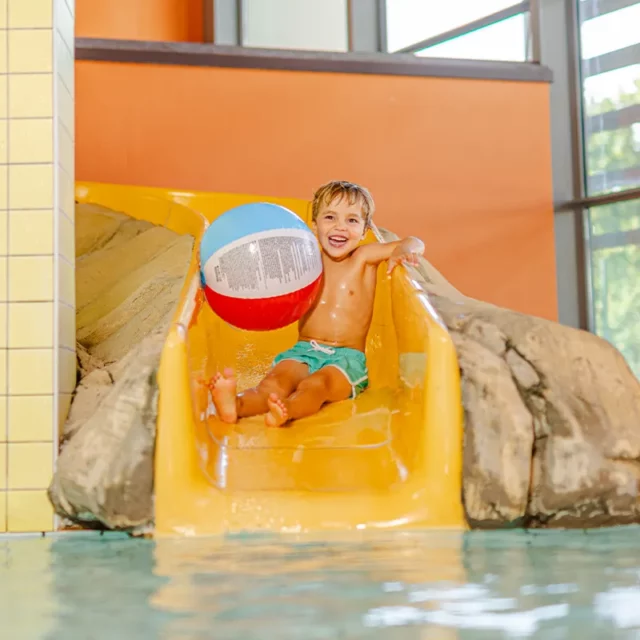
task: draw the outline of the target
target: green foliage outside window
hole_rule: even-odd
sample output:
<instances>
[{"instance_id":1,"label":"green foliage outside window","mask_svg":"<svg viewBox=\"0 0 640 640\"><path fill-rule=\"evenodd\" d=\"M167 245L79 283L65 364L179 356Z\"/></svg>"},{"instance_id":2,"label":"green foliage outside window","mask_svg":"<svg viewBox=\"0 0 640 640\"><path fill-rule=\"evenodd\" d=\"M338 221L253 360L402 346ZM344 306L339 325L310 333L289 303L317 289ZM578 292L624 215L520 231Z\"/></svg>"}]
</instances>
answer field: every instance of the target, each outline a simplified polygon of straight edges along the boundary
<instances>
[{"instance_id":1,"label":"green foliage outside window","mask_svg":"<svg viewBox=\"0 0 640 640\"><path fill-rule=\"evenodd\" d=\"M595 328L596 333L615 345L623 354L635 374L640 378L640 242L624 236L619 232L640 231L640 199L593 208L589 212L592 241L591 266ZM632 168L640 169L640 123L635 130L631 127L593 133L586 141L587 167L588 175ZM586 105L586 115L591 116L640 103L640 79L637 79L635 92L622 94L616 99L608 99ZM610 245L618 245L598 248L598 236Z\"/></svg>"}]
</instances>

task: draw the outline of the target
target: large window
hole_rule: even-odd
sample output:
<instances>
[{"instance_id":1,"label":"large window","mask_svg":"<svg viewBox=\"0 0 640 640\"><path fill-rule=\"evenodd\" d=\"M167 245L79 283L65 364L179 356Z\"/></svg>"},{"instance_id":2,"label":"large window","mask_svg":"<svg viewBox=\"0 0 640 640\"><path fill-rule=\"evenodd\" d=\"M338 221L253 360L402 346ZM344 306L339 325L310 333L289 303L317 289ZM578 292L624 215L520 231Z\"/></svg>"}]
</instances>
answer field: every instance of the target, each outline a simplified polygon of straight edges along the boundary
<instances>
[{"instance_id":1,"label":"large window","mask_svg":"<svg viewBox=\"0 0 640 640\"><path fill-rule=\"evenodd\" d=\"M431 2L427 0L386 0L387 43L389 52L410 52L427 57L513 61L526 61L529 39L528 2L514 3L514 0L449 0L445 2Z\"/></svg>"},{"instance_id":2,"label":"large window","mask_svg":"<svg viewBox=\"0 0 640 640\"><path fill-rule=\"evenodd\" d=\"M348 39L348 21L347 0L270 0L243 0L244 19L242 41L243 46L284 49L332 51L347 51L349 46Z\"/></svg>"},{"instance_id":3,"label":"large window","mask_svg":"<svg viewBox=\"0 0 640 640\"><path fill-rule=\"evenodd\" d=\"M640 0L579 0L580 38L581 42L586 190L587 195L620 194L640 186ZM640 198L591 208L588 215L592 293L593 330L621 350L636 374L640 377Z\"/></svg>"},{"instance_id":4,"label":"large window","mask_svg":"<svg viewBox=\"0 0 640 640\"><path fill-rule=\"evenodd\" d=\"M531 58L533 36L532 15L540 0L387 0L214 0L204 0L212 26L208 36L213 42L259 48L341 52L355 51L362 52L407 53L428 57L522 62Z\"/></svg>"},{"instance_id":5,"label":"large window","mask_svg":"<svg viewBox=\"0 0 640 640\"><path fill-rule=\"evenodd\" d=\"M525 36L527 28L527 23L525 14L520 14L501 21L421 50L416 52L417 56L448 58L473 59L504 61L525 61L527 57L527 42Z\"/></svg>"},{"instance_id":6,"label":"large window","mask_svg":"<svg viewBox=\"0 0 640 640\"><path fill-rule=\"evenodd\" d=\"M623 354L636 375L640 378L640 200L636 200L591 208L590 213L591 239L591 265L593 296L593 319L595 332L616 346Z\"/></svg>"},{"instance_id":7,"label":"large window","mask_svg":"<svg viewBox=\"0 0 640 640\"><path fill-rule=\"evenodd\" d=\"M585 136L586 150L587 190L589 195L640 186L640 2L631 2L623 0L581 0L580 4L583 87L584 91Z\"/></svg>"}]
</instances>

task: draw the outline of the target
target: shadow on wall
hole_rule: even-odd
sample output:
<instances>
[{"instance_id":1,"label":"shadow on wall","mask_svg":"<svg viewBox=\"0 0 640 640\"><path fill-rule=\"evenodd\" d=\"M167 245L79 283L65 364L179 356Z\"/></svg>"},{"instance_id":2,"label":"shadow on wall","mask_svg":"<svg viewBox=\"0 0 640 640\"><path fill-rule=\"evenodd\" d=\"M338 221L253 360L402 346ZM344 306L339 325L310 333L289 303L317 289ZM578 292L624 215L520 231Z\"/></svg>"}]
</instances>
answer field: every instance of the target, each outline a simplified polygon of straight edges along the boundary
<instances>
[{"instance_id":1,"label":"shadow on wall","mask_svg":"<svg viewBox=\"0 0 640 640\"><path fill-rule=\"evenodd\" d=\"M203 42L203 0L110 0L106 2L97 2L93 0L76 0L75 23L76 37L130 39L128 40Z\"/></svg>"}]
</instances>

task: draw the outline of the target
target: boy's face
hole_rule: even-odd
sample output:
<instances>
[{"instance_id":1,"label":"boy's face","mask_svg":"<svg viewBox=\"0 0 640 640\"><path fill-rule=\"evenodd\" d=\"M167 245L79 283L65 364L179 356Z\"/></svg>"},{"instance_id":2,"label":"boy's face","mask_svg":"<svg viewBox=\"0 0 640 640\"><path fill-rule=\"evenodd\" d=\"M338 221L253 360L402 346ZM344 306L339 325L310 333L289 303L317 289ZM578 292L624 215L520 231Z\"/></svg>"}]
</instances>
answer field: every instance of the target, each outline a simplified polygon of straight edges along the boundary
<instances>
[{"instance_id":1,"label":"boy's face","mask_svg":"<svg viewBox=\"0 0 640 640\"><path fill-rule=\"evenodd\" d=\"M340 260L348 256L358 245L365 233L365 219L362 209L362 204L359 200L351 205L346 197L338 197L329 203L321 205L315 224L318 240L324 252L334 260Z\"/></svg>"}]
</instances>

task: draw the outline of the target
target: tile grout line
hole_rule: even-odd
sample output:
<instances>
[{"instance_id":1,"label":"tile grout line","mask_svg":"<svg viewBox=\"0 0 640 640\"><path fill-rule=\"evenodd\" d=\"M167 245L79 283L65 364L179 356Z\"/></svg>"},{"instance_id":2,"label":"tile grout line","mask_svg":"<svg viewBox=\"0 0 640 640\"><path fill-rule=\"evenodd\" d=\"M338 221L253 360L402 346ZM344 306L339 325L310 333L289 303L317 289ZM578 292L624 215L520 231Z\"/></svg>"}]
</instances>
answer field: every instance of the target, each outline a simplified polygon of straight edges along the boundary
<instances>
[{"instance_id":1,"label":"tile grout line","mask_svg":"<svg viewBox=\"0 0 640 640\"><path fill-rule=\"evenodd\" d=\"M37 492L46 491L48 487L30 487L32 488L26 487L13 488L4 490L0 493L5 492L8 494L10 493L29 492ZM49 444L51 443L46 443Z\"/></svg>"},{"instance_id":2,"label":"tile grout line","mask_svg":"<svg viewBox=\"0 0 640 640\"><path fill-rule=\"evenodd\" d=\"M13 493L23 493L30 492L34 493L35 492L39 493L47 490L47 487L35 487L31 488L23 487L7 489L0 490L0 495L4 494L7 495ZM0 533L0 537L3 535Z\"/></svg>"},{"instance_id":3,"label":"tile grout line","mask_svg":"<svg viewBox=\"0 0 640 640\"><path fill-rule=\"evenodd\" d=\"M68 87L66 82L63 77L61 77L59 78L62 85L71 99L73 96L70 88Z\"/></svg>"},{"instance_id":4,"label":"tile grout line","mask_svg":"<svg viewBox=\"0 0 640 640\"><path fill-rule=\"evenodd\" d=\"M62 40L65 49L72 59L75 57L75 52L71 50L71 49L68 43L64 37L64 35L59 27L54 29L54 31L58 33ZM73 15L72 17L71 15L72 19L73 21ZM55 38L55 34L54 32L54 36Z\"/></svg>"},{"instance_id":5,"label":"tile grout line","mask_svg":"<svg viewBox=\"0 0 640 640\"><path fill-rule=\"evenodd\" d=\"M54 40L56 31L62 42L62 44L65 50L69 55L69 58L74 65L75 63L75 50L70 46L61 30L59 28L54 30ZM74 97L71 88L72 87L68 87L65 79L62 75L60 79L70 96L70 97ZM72 21L75 22L75 21L72 16ZM75 43L75 37L74 39L74 45Z\"/></svg>"},{"instance_id":6,"label":"tile grout line","mask_svg":"<svg viewBox=\"0 0 640 640\"><path fill-rule=\"evenodd\" d=\"M69 137L73 145L74 144L75 144L74 136L67 126L65 122L61 119L60 120L60 125L65 131ZM75 108L74 110L74 116L75 114Z\"/></svg>"},{"instance_id":7,"label":"tile grout line","mask_svg":"<svg viewBox=\"0 0 640 640\"><path fill-rule=\"evenodd\" d=\"M49 440L12 440L5 443L8 444L52 444L53 441Z\"/></svg>"},{"instance_id":8,"label":"tile grout line","mask_svg":"<svg viewBox=\"0 0 640 640\"><path fill-rule=\"evenodd\" d=\"M37 161L31 162L27 161L23 162L10 162L8 161L4 163L0 162L0 166L7 166L5 167L14 166L53 166L54 162Z\"/></svg>"},{"instance_id":9,"label":"tile grout line","mask_svg":"<svg viewBox=\"0 0 640 640\"><path fill-rule=\"evenodd\" d=\"M0 348L0 352L16 351L37 350L49 350L54 347L50 345L48 346L10 347ZM72 347L68 347L63 345L59 345L59 348L68 351L73 352L76 350ZM22 302L15 302L10 304L25 304L38 303L34 301L24 303ZM68 303L64 305L69 309L73 308ZM34 395L48 395L39 393ZM44 301L40 304L45 304L48 302ZM33 395L31 394L22 394L25 395ZM53 304L50 300L49 303ZM17 394L11 394L14 395L19 395ZM0 393L0 398L2 395Z\"/></svg>"},{"instance_id":10,"label":"tile grout line","mask_svg":"<svg viewBox=\"0 0 640 640\"><path fill-rule=\"evenodd\" d=\"M73 22L75 22L75 11L71 6L69 3L69 0L64 0L70 15L72 18Z\"/></svg>"},{"instance_id":11,"label":"tile grout line","mask_svg":"<svg viewBox=\"0 0 640 640\"><path fill-rule=\"evenodd\" d=\"M68 172L65 168L64 166L60 165L60 169L67 177L71 178L71 177ZM68 134L68 131L64 125L64 124L61 120L59 123L65 130Z\"/></svg>"},{"instance_id":12,"label":"tile grout line","mask_svg":"<svg viewBox=\"0 0 640 640\"><path fill-rule=\"evenodd\" d=\"M8 259L15 258L23 258L46 257L53 257L53 252L49 253L8 253L4 256ZM38 300L27 300L23 302L36 301L40 301Z\"/></svg>"},{"instance_id":13,"label":"tile grout line","mask_svg":"<svg viewBox=\"0 0 640 640\"><path fill-rule=\"evenodd\" d=\"M13 393L10 397L20 397L24 398L43 397L54 396L50 393L34 392L36 393ZM61 347L61 349L70 353L75 353L74 349L70 347ZM46 350L48 352L52 350L50 346L45 348L39 348L33 349L40 351ZM63 392L63 395L73 395L73 392ZM4 395L0 395L0 397L8 397L6 394Z\"/></svg>"},{"instance_id":14,"label":"tile grout line","mask_svg":"<svg viewBox=\"0 0 640 640\"><path fill-rule=\"evenodd\" d=\"M7 349L5 356L5 427L5 435L7 443L9 438L9 413L10 397L8 396L9 386L9 353ZM9 168L7 168L6 175L7 221L6 219L7 249L9 251L10 241L10 189ZM8 489L9 483L9 449L7 444L5 451L5 485ZM5 531L9 530L8 514L9 506L9 495L8 493L5 501L4 526ZM10 151L10 121L7 117L6 126L6 140L7 152L8 158ZM8 303L9 297L9 261L6 257L6 271L5 275L6 279L6 298ZM9 96L10 76L11 75L7 74L6 90L7 114L9 116L10 94ZM9 40L8 30L5 45L7 72L10 68L9 51ZM8 304L7 306L6 329L6 344L9 345L9 321ZM5 16L7 27L9 24L9 2L6 2L5 12Z\"/></svg>"},{"instance_id":15,"label":"tile grout line","mask_svg":"<svg viewBox=\"0 0 640 640\"><path fill-rule=\"evenodd\" d=\"M13 300L10 302L7 300L0 300L0 305L5 305L9 307L13 304L45 304L49 303L53 304L53 298L50 300ZM59 304L70 309L76 309L71 303L64 300L59 300L58 303ZM6 346L7 347L0 347L0 351L6 350L10 347ZM17 256L18 258L31 257L35 257L33 256ZM48 258L49 256L43 256ZM0 392L0 397L2 394Z\"/></svg>"},{"instance_id":16,"label":"tile grout line","mask_svg":"<svg viewBox=\"0 0 640 640\"><path fill-rule=\"evenodd\" d=\"M58 455L60 427L59 422L59 408L60 404L59 391L60 380L59 375L60 356L59 349L59 327L60 271L59 253L60 249L60 225L58 220L60 203L59 174L60 155L59 150L59 135L58 122L60 118L59 108L58 81L58 57L56 53L56 25L60 8L59 4L60 0L52 0L52 36L51 40L52 52L52 88L53 146L53 158L54 162L53 173L53 196L54 250L53 265L54 269L53 296L53 343L54 347L52 376L53 382L52 423L53 427L52 470L55 472ZM53 509L52 527L55 531L60 525L60 519Z\"/></svg>"},{"instance_id":17,"label":"tile grout line","mask_svg":"<svg viewBox=\"0 0 640 640\"><path fill-rule=\"evenodd\" d=\"M75 223L73 219L64 211L64 208L62 208L61 211L64 216L70 223L74 229L74 234L75 232ZM74 198L74 207L75 205L75 196ZM74 190L75 188L75 180L74 182ZM73 265L75 270L75 263Z\"/></svg>"},{"instance_id":18,"label":"tile grout line","mask_svg":"<svg viewBox=\"0 0 640 640\"><path fill-rule=\"evenodd\" d=\"M30 213L28 212L44 212L51 211L51 207L32 207L28 208L22 207L15 207L11 208L12 212L18 211ZM8 208L4 209L0 209L2 211L9 212Z\"/></svg>"},{"instance_id":19,"label":"tile grout line","mask_svg":"<svg viewBox=\"0 0 640 640\"><path fill-rule=\"evenodd\" d=\"M24 26L22 27L9 27L8 16L7 14L7 27L0 29L0 31L6 31L7 33L10 31L43 31L52 30L51 26L29 27ZM7 12L8 15L8 9Z\"/></svg>"},{"instance_id":20,"label":"tile grout line","mask_svg":"<svg viewBox=\"0 0 640 640\"><path fill-rule=\"evenodd\" d=\"M10 71L12 72L6 71L8 72L0 72L0 76L29 76L36 75L41 76L46 75L50 75L53 71ZM70 94L70 91L67 87L67 89Z\"/></svg>"}]
</instances>

